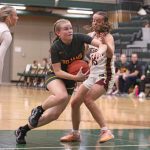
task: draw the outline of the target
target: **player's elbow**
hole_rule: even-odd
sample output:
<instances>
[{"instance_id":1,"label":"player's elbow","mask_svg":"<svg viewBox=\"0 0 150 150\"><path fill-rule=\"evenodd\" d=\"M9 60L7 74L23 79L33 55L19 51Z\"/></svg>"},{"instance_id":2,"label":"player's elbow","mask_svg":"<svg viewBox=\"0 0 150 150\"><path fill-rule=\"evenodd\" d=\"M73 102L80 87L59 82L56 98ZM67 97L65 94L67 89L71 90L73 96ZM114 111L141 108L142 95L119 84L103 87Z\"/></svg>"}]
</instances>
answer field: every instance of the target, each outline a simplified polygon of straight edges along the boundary
<instances>
[{"instance_id":1,"label":"player's elbow","mask_svg":"<svg viewBox=\"0 0 150 150\"><path fill-rule=\"evenodd\" d=\"M58 77L62 76L61 75L61 70L54 70L55 75Z\"/></svg>"},{"instance_id":2,"label":"player's elbow","mask_svg":"<svg viewBox=\"0 0 150 150\"><path fill-rule=\"evenodd\" d=\"M114 54L114 48L107 47L107 53L111 56L115 55Z\"/></svg>"}]
</instances>

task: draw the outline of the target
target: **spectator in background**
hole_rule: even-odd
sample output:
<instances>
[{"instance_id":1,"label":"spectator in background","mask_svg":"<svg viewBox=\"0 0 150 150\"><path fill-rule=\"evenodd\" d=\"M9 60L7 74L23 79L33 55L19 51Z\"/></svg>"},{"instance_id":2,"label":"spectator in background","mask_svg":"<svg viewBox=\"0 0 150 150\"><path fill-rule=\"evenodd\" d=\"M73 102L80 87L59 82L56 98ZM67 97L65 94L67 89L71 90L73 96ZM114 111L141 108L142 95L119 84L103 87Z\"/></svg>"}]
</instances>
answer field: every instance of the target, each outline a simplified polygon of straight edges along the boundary
<instances>
[{"instance_id":1,"label":"spectator in background","mask_svg":"<svg viewBox=\"0 0 150 150\"><path fill-rule=\"evenodd\" d=\"M150 28L150 21L146 20L145 24L144 25L145 28Z\"/></svg>"},{"instance_id":2,"label":"spectator in background","mask_svg":"<svg viewBox=\"0 0 150 150\"><path fill-rule=\"evenodd\" d=\"M45 79L46 76L48 71L50 70L50 66L47 58L43 58L42 61L43 62L39 65L38 69L38 73L37 77L38 75L37 82L38 86L40 87L44 87Z\"/></svg>"},{"instance_id":3,"label":"spectator in background","mask_svg":"<svg viewBox=\"0 0 150 150\"><path fill-rule=\"evenodd\" d=\"M129 62L127 62L127 58L125 54L121 54L120 59L120 61L116 62L116 66L117 70L115 78L115 83L116 89L112 94L114 95L119 93L119 78L122 78L122 76L128 73Z\"/></svg>"},{"instance_id":4,"label":"spectator in background","mask_svg":"<svg viewBox=\"0 0 150 150\"><path fill-rule=\"evenodd\" d=\"M147 65L143 65L142 68L140 80L139 86L139 90L140 94L139 92L139 98L145 98L145 85L146 83L150 83L150 61Z\"/></svg>"},{"instance_id":5,"label":"spectator in background","mask_svg":"<svg viewBox=\"0 0 150 150\"><path fill-rule=\"evenodd\" d=\"M36 85L36 77L39 65L37 60L33 60L32 64L27 64L25 73L27 74L24 76L24 85L27 86L31 86Z\"/></svg>"},{"instance_id":6,"label":"spectator in background","mask_svg":"<svg viewBox=\"0 0 150 150\"><path fill-rule=\"evenodd\" d=\"M113 56L115 68L115 73L117 73L118 69L118 65L117 56L115 55Z\"/></svg>"},{"instance_id":7,"label":"spectator in background","mask_svg":"<svg viewBox=\"0 0 150 150\"><path fill-rule=\"evenodd\" d=\"M147 41L149 44L150 38L150 21L147 20L145 23L143 28L142 29L142 35L143 35L142 39L143 41Z\"/></svg>"},{"instance_id":8,"label":"spectator in background","mask_svg":"<svg viewBox=\"0 0 150 150\"><path fill-rule=\"evenodd\" d=\"M129 73L124 73L121 77L120 75L119 82L119 90L121 93L122 94L126 94L124 95L128 94L129 90L129 88L133 85L135 85L138 78L140 78L141 64L139 63L137 53L132 53L131 58L131 62L129 63L128 72Z\"/></svg>"},{"instance_id":9,"label":"spectator in background","mask_svg":"<svg viewBox=\"0 0 150 150\"><path fill-rule=\"evenodd\" d=\"M34 60L32 64L31 65L31 69L28 83L29 86L36 86L37 84L37 76L38 70L40 65L37 60Z\"/></svg>"}]
</instances>

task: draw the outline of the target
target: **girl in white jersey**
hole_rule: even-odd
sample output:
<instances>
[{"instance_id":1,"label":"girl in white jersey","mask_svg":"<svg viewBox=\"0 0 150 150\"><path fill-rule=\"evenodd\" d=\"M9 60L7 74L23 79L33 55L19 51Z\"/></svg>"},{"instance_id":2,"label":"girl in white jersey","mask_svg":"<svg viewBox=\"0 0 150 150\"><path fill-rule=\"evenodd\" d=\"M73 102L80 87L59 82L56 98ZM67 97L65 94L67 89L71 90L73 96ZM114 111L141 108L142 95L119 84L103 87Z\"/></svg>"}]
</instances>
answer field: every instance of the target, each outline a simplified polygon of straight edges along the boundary
<instances>
[{"instance_id":1,"label":"girl in white jersey","mask_svg":"<svg viewBox=\"0 0 150 150\"><path fill-rule=\"evenodd\" d=\"M5 6L1 8L0 9L0 85L2 81L2 76L4 63L4 59L6 52L10 45L12 40L12 37L10 32L9 27L14 26L16 25L18 18L18 16L17 16L15 8L10 6Z\"/></svg>"},{"instance_id":2,"label":"girl in white jersey","mask_svg":"<svg viewBox=\"0 0 150 150\"><path fill-rule=\"evenodd\" d=\"M114 84L114 77L115 71L113 58L114 50L114 40L112 36L109 32L110 28L106 14L103 12L96 12L93 16L93 20L92 24L93 32L89 33L90 36L96 39L99 39L102 43L107 45L106 49L100 50L100 49L90 45L89 44L88 48L90 51L91 65L90 70L90 74L87 80L85 80L78 90L74 97L72 99L72 117L73 129L71 133L65 136L60 139L61 142L71 142L80 141L80 134L79 130L80 118L80 107L83 102L84 102L87 107L96 121L99 125L101 129L101 132L99 142L105 142L109 140L114 138L113 134L111 132L107 127L103 116L101 111L97 105L95 104L95 100L112 88ZM95 53L99 53L101 57L95 57Z\"/></svg>"}]
</instances>

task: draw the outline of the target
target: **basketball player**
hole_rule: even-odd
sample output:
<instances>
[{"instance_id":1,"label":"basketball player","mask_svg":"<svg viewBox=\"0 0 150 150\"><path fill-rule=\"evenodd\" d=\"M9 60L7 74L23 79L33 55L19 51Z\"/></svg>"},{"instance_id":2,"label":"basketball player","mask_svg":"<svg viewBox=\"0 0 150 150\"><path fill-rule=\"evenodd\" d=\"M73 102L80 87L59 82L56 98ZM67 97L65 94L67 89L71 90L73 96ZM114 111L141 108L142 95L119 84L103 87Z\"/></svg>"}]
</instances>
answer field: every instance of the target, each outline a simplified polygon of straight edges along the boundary
<instances>
[{"instance_id":1,"label":"basketball player","mask_svg":"<svg viewBox=\"0 0 150 150\"><path fill-rule=\"evenodd\" d=\"M6 52L10 45L12 40L12 37L9 29L11 26L15 26L17 22L18 18L15 8L10 6L2 6L4 7L0 8L0 85L2 82L2 77L4 62L4 60Z\"/></svg>"},{"instance_id":2,"label":"basketball player","mask_svg":"<svg viewBox=\"0 0 150 150\"><path fill-rule=\"evenodd\" d=\"M81 68L77 75L73 75L68 73L67 70L67 65L74 61L75 60L79 60L83 59L84 55L84 44L90 44L101 49L102 53L107 47L107 46L103 44L98 40L91 37L90 36L78 33L79 34L73 34L73 31L72 26L69 20L63 19L59 19L54 25L54 31L57 36L57 38L54 42L51 47L51 58L53 71L48 73L48 75L46 81L46 86L48 90L49 90L51 94L50 95L42 104L42 105L37 107L32 110L31 115L29 118L29 123L25 125L20 127L15 132L17 144L25 144L26 142L25 137L27 132L32 129L38 127L45 125L57 119L64 110L66 107L69 101L69 95L71 95L74 89L76 80L77 81L84 81L87 76L88 75L82 73ZM101 52L95 54L95 58L102 54L99 53Z\"/></svg>"},{"instance_id":3,"label":"basketball player","mask_svg":"<svg viewBox=\"0 0 150 150\"><path fill-rule=\"evenodd\" d=\"M101 57L99 58L94 57L94 55L97 51L101 50L96 47L91 45L87 46L90 51L90 57L92 66L90 68L90 74L88 78L80 86L78 90L75 94L72 99L72 118L73 128L72 132L65 136L60 139L61 142L72 142L79 141L81 140L80 135L79 129L80 119L80 107L83 102L89 110L101 129L101 132L99 142L105 142L109 140L114 138L114 136L111 132L106 125L105 120L100 109L99 108L96 104L95 101L96 100L102 95L112 88L114 84L114 80L115 70L113 57L114 53L114 40L112 36L109 32L110 31L110 27L106 13L102 12L96 12L93 16L92 26L93 30L93 32L89 33L89 34L92 38L97 39L102 43L107 45L107 50L103 53Z\"/></svg>"}]
</instances>

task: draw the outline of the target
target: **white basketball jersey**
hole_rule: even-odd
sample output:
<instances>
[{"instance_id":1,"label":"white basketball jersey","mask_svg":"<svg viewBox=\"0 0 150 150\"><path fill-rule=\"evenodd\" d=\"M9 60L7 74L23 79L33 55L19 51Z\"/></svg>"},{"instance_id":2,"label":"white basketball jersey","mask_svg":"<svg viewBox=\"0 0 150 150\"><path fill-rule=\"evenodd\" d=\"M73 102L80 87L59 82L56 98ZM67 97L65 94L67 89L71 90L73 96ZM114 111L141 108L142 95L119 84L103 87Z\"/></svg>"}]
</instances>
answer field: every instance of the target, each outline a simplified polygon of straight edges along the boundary
<instances>
[{"instance_id":1,"label":"white basketball jersey","mask_svg":"<svg viewBox=\"0 0 150 150\"><path fill-rule=\"evenodd\" d=\"M103 53L102 57L97 59L98 58L92 58L90 57L92 62L92 66L90 68L90 75L91 77L97 75L101 76L102 75L106 77L107 75L108 77L108 73L112 73L113 76L115 73L114 61L113 58L108 58L106 54L106 53L107 52ZM91 57L91 55L99 50L97 47L90 45L89 44L90 55Z\"/></svg>"},{"instance_id":2,"label":"white basketball jersey","mask_svg":"<svg viewBox=\"0 0 150 150\"><path fill-rule=\"evenodd\" d=\"M2 37L4 33L7 33L7 41L6 42L8 46L10 45L12 38L10 31L8 27L4 22L0 22L0 45L2 42ZM7 46L6 45L6 47L7 47Z\"/></svg>"}]
</instances>

